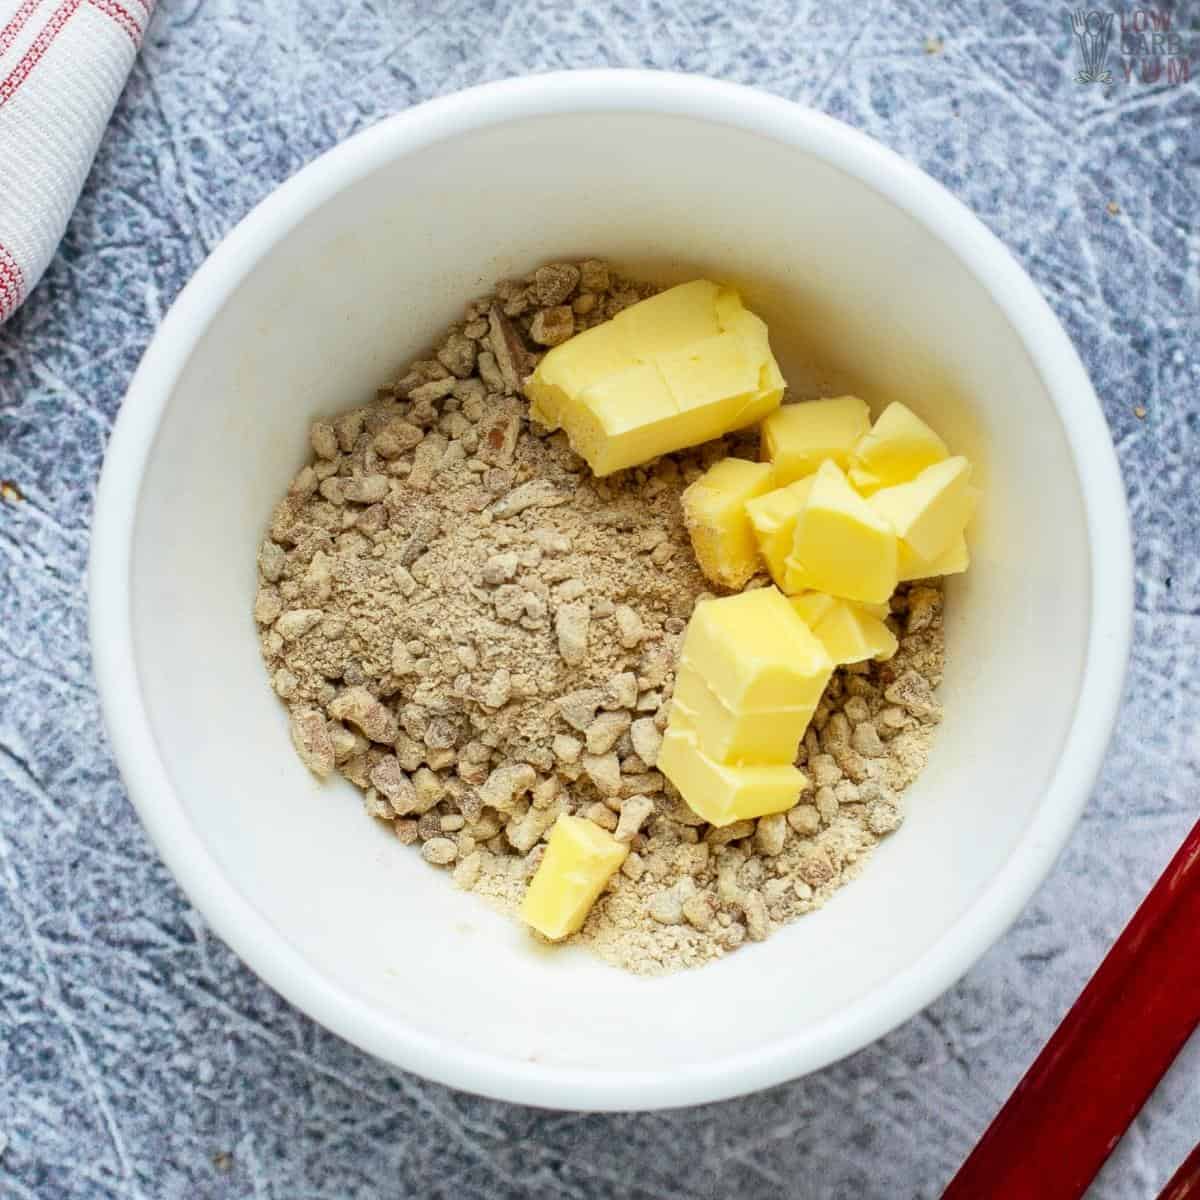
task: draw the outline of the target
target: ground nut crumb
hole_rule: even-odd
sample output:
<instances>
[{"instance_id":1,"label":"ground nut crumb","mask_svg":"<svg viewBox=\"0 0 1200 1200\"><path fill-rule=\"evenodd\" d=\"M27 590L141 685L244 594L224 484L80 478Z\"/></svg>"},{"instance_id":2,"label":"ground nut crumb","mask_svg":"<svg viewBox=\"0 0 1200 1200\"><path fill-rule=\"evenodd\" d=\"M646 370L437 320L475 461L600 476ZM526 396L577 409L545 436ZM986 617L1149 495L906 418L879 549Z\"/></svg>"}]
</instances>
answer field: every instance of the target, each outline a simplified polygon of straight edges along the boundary
<instances>
[{"instance_id":1,"label":"ground nut crumb","mask_svg":"<svg viewBox=\"0 0 1200 1200\"><path fill-rule=\"evenodd\" d=\"M332 425L319 421L313 423L310 429L310 440L313 451L318 458L326 460L332 460L337 458L339 450L338 438Z\"/></svg>"},{"instance_id":2,"label":"ground nut crumb","mask_svg":"<svg viewBox=\"0 0 1200 1200\"><path fill-rule=\"evenodd\" d=\"M652 767L656 765L662 742L662 735L652 718L641 718L631 723L630 732L634 750L647 766Z\"/></svg>"},{"instance_id":3,"label":"ground nut crumb","mask_svg":"<svg viewBox=\"0 0 1200 1200\"><path fill-rule=\"evenodd\" d=\"M769 932L769 923L764 898L759 892L753 891L745 894L742 898L742 907L746 922L746 930L750 938L755 941L765 940Z\"/></svg>"},{"instance_id":4,"label":"ground nut crumb","mask_svg":"<svg viewBox=\"0 0 1200 1200\"><path fill-rule=\"evenodd\" d=\"M627 649L632 649L638 646L645 636L643 623L638 613L632 607L622 604L615 609L614 616L619 632L621 645Z\"/></svg>"},{"instance_id":5,"label":"ground nut crumb","mask_svg":"<svg viewBox=\"0 0 1200 1200\"><path fill-rule=\"evenodd\" d=\"M302 761L318 778L324 778L331 773L335 765L334 747L324 715L317 709L309 707L292 711L290 724L292 740Z\"/></svg>"},{"instance_id":6,"label":"ground nut crumb","mask_svg":"<svg viewBox=\"0 0 1200 1200\"><path fill-rule=\"evenodd\" d=\"M824 903L903 821L902 793L923 767L940 714L944 597L936 581L901 585L892 605L900 647L891 662L858 664L835 672L798 754L812 787L790 811L715 829L696 816L656 769L669 710L681 634L697 602L710 594L692 555L678 500L683 487L730 450L755 458L757 449L745 433L602 479L594 479L562 434L531 426L521 386L547 348L655 291L616 277L602 261L550 264L469 305L463 320L368 403L308 427L311 458L293 475L256 551L259 583L253 613L271 685L286 703L297 755L320 778L338 772L361 791L364 808L433 865L450 868L454 884L515 915L559 813L586 816L631 849L574 940L635 973L658 974L719 959Z\"/></svg>"},{"instance_id":7,"label":"ground nut crumb","mask_svg":"<svg viewBox=\"0 0 1200 1200\"><path fill-rule=\"evenodd\" d=\"M885 751L875 726L869 722L863 721L855 726L851 738L851 745L854 750L865 757L872 758L881 757Z\"/></svg>"},{"instance_id":8,"label":"ground nut crumb","mask_svg":"<svg viewBox=\"0 0 1200 1200\"><path fill-rule=\"evenodd\" d=\"M575 314L571 307L561 306L537 312L531 323L529 332L533 341L541 345L549 347L558 345L569 339L575 331Z\"/></svg>"},{"instance_id":9,"label":"ground nut crumb","mask_svg":"<svg viewBox=\"0 0 1200 1200\"><path fill-rule=\"evenodd\" d=\"M455 884L463 890L471 890L479 878L482 867L482 855L480 851L476 850L459 859L455 865L452 877Z\"/></svg>"},{"instance_id":10,"label":"ground nut crumb","mask_svg":"<svg viewBox=\"0 0 1200 1200\"><path fill-rule=\"evenodd\" d=\"M457 845L452 839L444 837L434 837L425 842L422 846L422 855L426 861L434 865L444 866L453 862L457 856Z\"/></svg>"},{"instance_id":11,"label":"ground nut crumb","mask_svg":"<svg viewBox=\"0 0 1200 1200\"><path fill-rule=\"evenodd\" d=\"M646 819L654 810L654 803L649 797L641 795L626 798L622 801L618 823L615 828L615 836L618 841L629 842L637 835Z\"/></svg>"},{"instance_id":12,"label":"ground nut crumb","mask_svg":"<svg viewBox=\"0 0 1200 1200\"><path fill-rule=\"evenodd\" d=\"M772 857L778 855L784 847L788 826L784 814L774 814L759 818L756 826L754 846L759 853Z\"/></svg>"},{"instance_id":13,"label":"ground nut crumb","mask_svg":"<svg viewBox=\"0 0 1200 1200\"><path fill-rule=\"evenodd\" d=\"M569 299L580 282L582 272L580 267L572 263L557 263L540 267L535 271L533 281L534 293L538 304L544 307L552 307L561 305Z\"/></svg>"},{"instance_id":14,"label":"ground nut crumb","mask_svg":"<svg viewBox=\"0 0 1200 1200\"><path fill-rule=\"evenodd\" d=\"M619 760L613 752L603 754L585 753L582 757L582 766L587 777L602 796L609 797L618 797L622 791Z\"/></svg>"},{"instance_id":15,"label":"ground nut crumb","mask_svg":"<svg viewBox=\"0 0 1200 1200\"><path fill-rule=\"evenodd\" d=\"M605 705L611 708L632 708L636 705L638 698L637 676L632 672L622 672L611 679L608 684Z\"/></svg>"},{"instance_id":16,"label":"ground nut crumb","mask_svg":"<svg viewBox=\"0 0 1200 1200\"><path fill-rule=\"evenodd\" d=\"M616 711L601 712L588 727L586 734L586 744L589 755L603 755L612 749L622 734L629 730L631 721L628 713Z\"/></svg>"},{"instance_id":17,"label":"ground nut crumb","mask_svg":"<svg viewBox=\"0 0 1200 1200\"><path fill-rule=\"evenodd\" d=\"M805 837L811 836L817 833L820 827L821 820L819 812L815 806L807 804L801 804L788 811L786 818L788 825L798 834Z\"/></svg>"},{"instance_id":18,"label":"ground nut crumb","mask_svg":"<svg viewBox=\"0 0 1200 1200\"><path fill-rule=\"evenodd\" d=\"M555 629L558 641L559 652L564 662L569 666L577 666L582 663L587 653L590 622L590 609L586 603L566 603L558 608L555 618Z\"/></svg>"},{"instance_id":19,"label":"ground nut crumb","mask_svg":"<svg viewBox=\"0 0 1200 1200\"><path fill-rule=\"evenodd\" d=\"M585 815L588 819L610 832L615 832L619 822L618 816L604 803L598 801L588 806Z\"/></svg>"}]
</instances>

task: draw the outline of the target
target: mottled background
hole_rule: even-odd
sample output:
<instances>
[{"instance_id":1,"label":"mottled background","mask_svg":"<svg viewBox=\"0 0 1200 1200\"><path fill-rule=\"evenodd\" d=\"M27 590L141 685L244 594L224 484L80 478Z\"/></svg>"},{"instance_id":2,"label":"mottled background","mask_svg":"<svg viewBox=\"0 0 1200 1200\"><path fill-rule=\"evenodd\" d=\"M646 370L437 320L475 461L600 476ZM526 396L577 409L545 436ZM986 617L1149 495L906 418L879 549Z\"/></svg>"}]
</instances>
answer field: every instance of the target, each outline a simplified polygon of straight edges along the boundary
<instances>
[{"instance_id":1,"label":"mottled background","mask_svg":"<svg viewBox=\"0 0 1200 1200\"><path fill-rule=\"evenodd\" d=\"M935 1197L1196 818L1200 796L1200 506L1195 475L1198 456L1200 83L1126 82L1080 85L1064 8L1054 5L672 0L390 3L386 0L163 0L59 255L27 304L0 337L0 545L0 1195L7 1197L554 1197ZM1120 456L1134 520L1138 568L1135 648L1126 701L1103 778L1059 866L1015 927L954 990L890 1037L814 1077L729 1103L649 1116L566 1116L478 1100L385 1067L323 1031L266 988L206 929L145 841L105 745L89 664L84 581L90 511L104 445L130 375L170 301L221 236L260 198L319 152L385 114L485 79L594 64L682 69L748 83L820 108L869 132L946 183L1015 251L1067 327L1095 380ZM1200 1044L1195 1039L1119 1147L1092 1195L1119 1200L1153 1196L1200 1134ZM1174 19L1192 39L1200 10L1179 7Z\"/></svg>"}]
</instances>

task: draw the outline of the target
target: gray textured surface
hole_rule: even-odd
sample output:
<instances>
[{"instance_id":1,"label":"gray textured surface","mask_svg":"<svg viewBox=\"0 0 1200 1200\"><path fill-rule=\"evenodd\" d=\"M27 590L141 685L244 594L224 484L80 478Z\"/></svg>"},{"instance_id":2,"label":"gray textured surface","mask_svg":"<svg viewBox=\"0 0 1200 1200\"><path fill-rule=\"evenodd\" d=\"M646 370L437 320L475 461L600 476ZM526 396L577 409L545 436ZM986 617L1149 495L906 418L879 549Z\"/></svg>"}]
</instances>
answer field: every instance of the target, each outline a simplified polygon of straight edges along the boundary
<instances>
[{"instance_id":1,"label":"gray textured surface","mask_svg":"<svg viewBox=\"0 0 1200 1200\"><path fill-rule=\"evenodd\" d=\"M630 0L612 9L548 0L439 3L164 1L59 255L27 307L0 334L0 478L15 481L25 500L0 503L0 1147L0 1196L39 1197L699 1196L934 1197L1198 815L1200 792L1200 497L1197 493L1200 239L1194 229L1200 166L1200 87L1119 83L1108 91L1079 85L1063 10L999 4L792 4L777 0ZM204 927L149 848L123 792L104 741L88 663L83 582L91 501L106 437L128 379L166 306L219 237L274 185L332 143L387 113L478 81L534 70L604 64L673 67L744 81L819 107L866 130L947 183L1017 253L1067 326L1095 380L1120 453L1134 518L1138 571L1136 644L1126 704L1101 784L1060 865L1012 932L947 996L885 1040L817 1076L739 1101L669 1114L609 1117L550 1114L478 1100L385 1068L318 1028L262 985ZM1093 1195L1117 1200L1152 1196L1200 1134L1200 1045L1194 1041L1116 1152ZM941 53L925 53L928 36L945 38Z\"/></svg>"}]
</instances>

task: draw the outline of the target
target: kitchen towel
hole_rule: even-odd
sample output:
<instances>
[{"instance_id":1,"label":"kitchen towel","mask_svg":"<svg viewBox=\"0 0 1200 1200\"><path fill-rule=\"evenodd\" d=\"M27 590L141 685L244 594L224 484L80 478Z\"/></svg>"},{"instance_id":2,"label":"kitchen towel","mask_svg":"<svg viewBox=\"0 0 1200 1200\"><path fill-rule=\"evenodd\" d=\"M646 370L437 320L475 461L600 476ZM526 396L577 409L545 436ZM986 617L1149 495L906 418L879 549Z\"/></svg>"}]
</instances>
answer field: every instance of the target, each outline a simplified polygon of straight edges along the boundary
<instances>
[{"instance_id":1,"label":"kitchen towel","mask_svg":"<svg viewBox=\"0 0 1200 1200\"><path fill-rule=\"evenodd\" d=\"M10 316L33 288L53 256L74 207L105 128L134 61L155 0L0 0L0 324Z\"/></svg>"}]
</instances>

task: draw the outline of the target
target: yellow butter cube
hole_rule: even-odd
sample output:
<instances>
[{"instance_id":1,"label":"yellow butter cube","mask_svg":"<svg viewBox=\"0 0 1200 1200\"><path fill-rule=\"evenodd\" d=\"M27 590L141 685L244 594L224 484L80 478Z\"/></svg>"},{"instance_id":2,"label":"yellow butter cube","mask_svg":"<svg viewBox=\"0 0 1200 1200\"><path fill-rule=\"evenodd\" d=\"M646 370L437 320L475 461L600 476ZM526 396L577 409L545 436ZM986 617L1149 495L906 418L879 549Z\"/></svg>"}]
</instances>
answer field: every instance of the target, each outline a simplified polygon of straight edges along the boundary
<instances>
[{"instance_id":1,"label":"yellow butter cube","mask_svg":"<svg viewBox=\"0 0 1200 1200\"><path fill-rule=\"evenodd\" d=\"M699 673L727 708L740 712L768 712L816 705L833 668L821 643L778 590L767 587L698 604L686 629L681 654L682 663Z\"/></svg>"},{"instance_id":2,"label":"yellow butter cube","mask_svg":"<svg viewBox=\"0 0 1200 1200\"><path fill-rule=\"evenodd\" d=\"M724 289L708 280L697 280L670 288L621 311L611 322L626 338L635 362L655 361L662 353L677 350L695 341L718 335L722 330L717 311L718 299Z\"/></svg>"},{"instance_id":3,"label":"yellow butter cube","mask_svg":"<svg viewBox=\"0 0 1200 1200\"><path fill-rule=\"evenodd\" d=\"M812 476L773 490L746 502L746 513L753 529L759 552L776 584L786 591L786 560L791 552L796 520L812 486Z\"/></svg>"},{"instance_id":4,"label":"yellow butter cube","mask_svg":"<svg viewBox=\"0 0 1200 1200\"><path fill-rule=\"evenodd\" d=\"M773 765L730 765L718 763L700 750L694 734L673 724L664 735L657 765L659 770L674 784L690 808L699 816L714 825L723 826L737 821L784 811L794 806L808 782L804 773L789 763Z\"/></svg>"},{"instance_id":5,"label":"yellow butter cube","mask_svg":"<svg viewBox=\"0 0 1200 1200\"><path fill-rule=\"evenodd\" d=\"M575 451L587 460L597 475L605 475L665 452L674 446L679 415L670 391L656 363L636 364L596 381L561 410L561 419Z\"/></svg>"},{"instance_id":6,"label":"yellow butter cube","mask_svg":"<svg viewBox=\"0 0 1200 1200\"><path fill-rule=\"evenodd\" d=\"M818 623L825 616L838 604L837 598L821 591L809 591L799 594L790 596L789 601L811 630L815 630Z\"/></svg>"},{"instance_id":7,"label":"yellow butter cube","mask_svg":"<svg viewBox=\"0 0 1200 1200\"><path fill-rule=\"evenodd\" d=\"M902 403L894 402L887 406L871 428L854 446L848 475L851 483L864 496L883 488L910 481L926 468L949 457L949 451L945 443L932 428Z\"/></svg>"},{"instance_id":8,"label":"yellow butter cube","mask_svg":"<svg viewBox=\"0 0 1200 1200\"><path fill-rule=\"evenodd\" d=\"M965 536L960 534L946 551L933 562L926 562L916 557L903 542L899 542L899 580L904 581L962 573L966 571L971 563Z\"/></svg>"},{"instance_id":9,"label":"yellow butter cube","mask_svg":"<svg viewBox=\"0 0 1200 1200\"><path fill-rule=\"evenodd\" d=\"M758 422L780 405L784 383L767 341L765 325L742 307L738 293L703 279L670 289L626 309L609 322L576 336L547 353L526 385L533 418L551 428L563 427L574 449L584 457L597 475L604 475Z\"/></svg>"},{"instance_id":10,"label":"yellow butter cube","mask_svg":"<svg viewBox=\"0 0 1200 1200\"><path fill-rule=\"evenodd\" d=\"M740 299L735 292L725 288L718 298L718 316L723 329L737 334L741 339L749 357L760 364L758 407L766 405L763 416L778 407L787 384L770 349L767 324L757 315L742 307Z\"/></svg>"},{"instance_id":11,"label":"yellow butter cube","mask_svg":"<svg viewBox=\"0 0 1200 1200\"><path fill-rule=\"evenodd\" d=\"M832 660L839 665L868 660L885 661L894 655L898 647L897 638L883 621L851 603L843 601L819 624L815 632L824 645Z\"/></svg>"},{"instance_id":12,"label":"yellow butter cube","mask_svg":"<svg viewBox=\"0 0 1200 1200\"><path fill-rule=\"evenodd\" d=\"M723 404L741 410L757 395L759 373L758 364L749 358L742 340L732 333L720 333L715 336L694 341L678 349L659 353L654 359L663 375L679 412L707 409Z\"/></svg>"},{"instance_id":13,"label":"yellow butter cube","mask_svg":"<svg viewBox=\"0 0 1200 1200\"><path fill-rule=\"evenodd\" d=\"M790 596L789 601L811 629L815 628L816 623L839 603L848 603L826 593L815 591L809 591ZM856 607L884 621L890 614L891 610L889 603L867 603L856 602Z\"/></svg>"},{"instance_id":14,"label":"yellow butter cube","mask_svg":"<svg viewBox=\"0 0 1200 1200\"><path fill-rule=\"evenodd\" d=\"M815 709L816 703L769 712L732 710L726 706L696 669L682 663L677 674L671 704L671 728L688 728L693 734L699 747L714 761L730 764L775 764L792 762Z\"/></svg>"},{"instance_id":15,"label":"yellow butter cube","mask_svg":"<svg viewBox=\"0 0 1200 1200\"><path fill-rule=\"evenodd\" d=\"M886 522L917 558L931 563L941 556L962 532L974 509L976 494L970 485L971 465L965 457L955 456L926 468L912 481L881 489L869 498L868 504Z\"/></svg>"},{"instance_id":16,"label":"yellow butter cube","mask_svg":"<svg viewBox=\"0 0 1200 1200\"><path fill-rule=\"evenodd\" d=\"M561 426L563 411L581 391L596 381L623 371L636 364L626 334L613 320L576 335L545 356L526 385L531 417L552 429Z\"/></svg>"},{"instance_id":17,"label":"yellow butter cube","mask_svg":"<svg viewBox=\"0 0 1200 1200\"><path fill-rule=\"evenodd\" d=\"M882 661L892 657L898 647L897 639L881 618L878 606L865 606L821 593L809 593L791 598L791 602L822 643L833 662L840 665L872 659Z\"/></svg>"},{"instance_id":18,"label":"yellow butter cube","mask_svg":"<svg viewBox=\"0 0 1200 1200\"><path fill-rule=\"evenodd\" d=\"M824 460L831 459L843 468L848 466L851 450L869 430L869 411L865 402L853 395L798 402L782 406L764 420L762 428L763 451L774 467L777 484L786 484L814 473Z\"/></svg>"},{"instance_id":19,"label":"yellow butter cube","mask_svg":"<svg viewBox=\"0 0 1200 1200\"><path fill-rule=\"evenodd\" d=\"M785 560L781 590L789 597L818 586L814 579L800 563L790 555Z\"/></svg>"},{"instance_id":20,"label":"yellow butter cube","mask_svg":"<svg viewBox=\"0 0 1200 1200\"><path fill-rule=\"evenodd\" d=\"M895 533L885 519L851 487L841 469L828 459L816 474L796 522L790 559L808 586L843 598L871 603L886 602L897 585L897 542Z\"/></svg>"},{"instance_id":21,"label":"yellow butter cube","mask_svg":"<svg viewBox=\"0 0 1200 1200\"><path fill-rule=\"evenodd\" d=\"M766 492L771 487L771 469L769 465L736 458L726 458L716 464L684 491L681 498L684 516L697 560L706 577L721 586L731 589L740 589L758 568L757 542L745 508L746 502Z\"/></svg>"},{"instance_id":22,"label":"yellow butter cube","mask_svg":"<svg viewBox=\"0 0 1200 1200\"><path fill-rule=\"evenodd\" d=\"M588 819L563 814L558 817L550 834L543 858L528 886L521 910L522 919L549 939L558 940L578 930L610 878L622 866L630 846L617 840L608 832Z\"/></svg>"}]
</instances>

